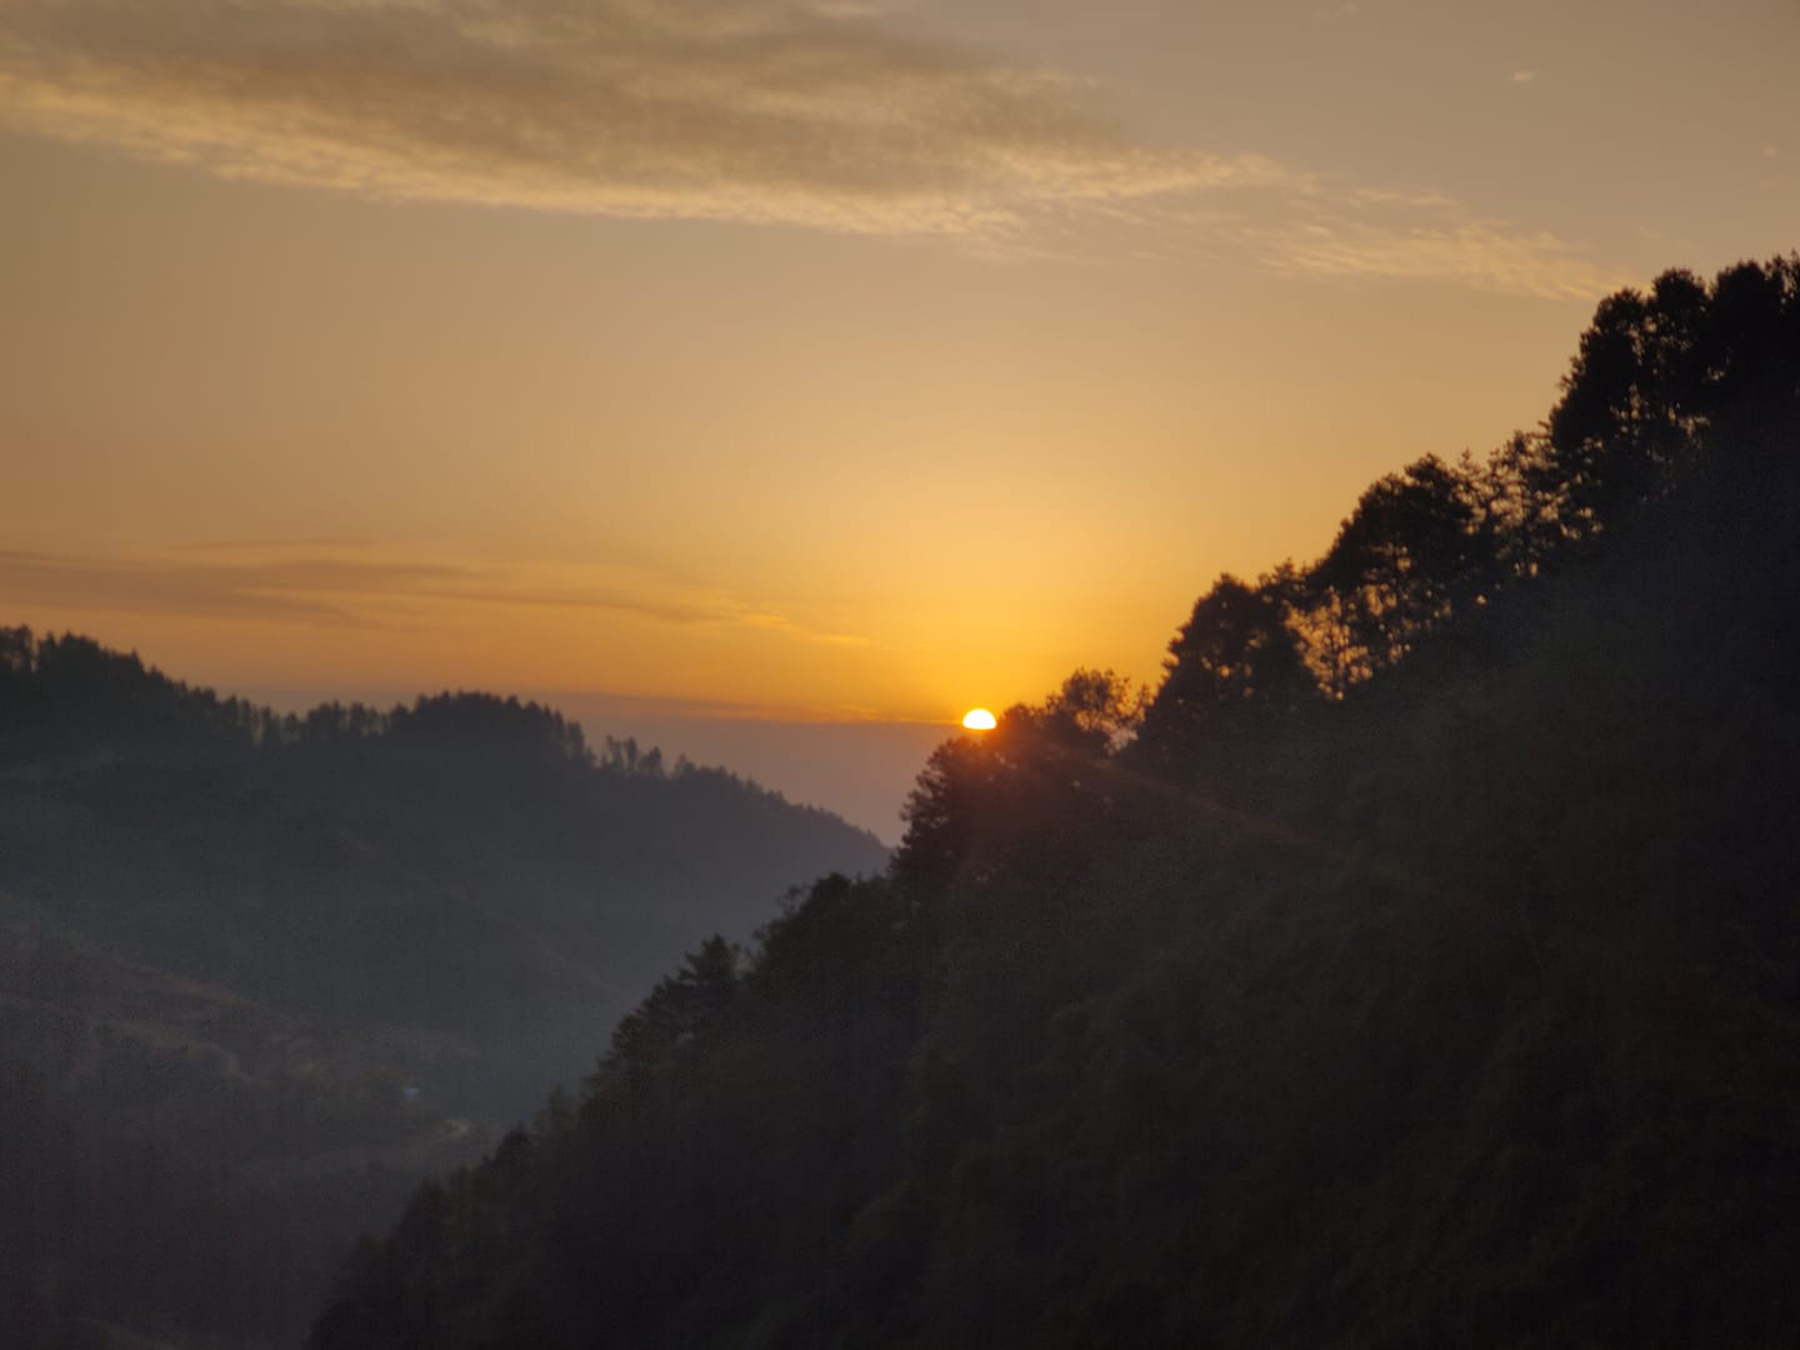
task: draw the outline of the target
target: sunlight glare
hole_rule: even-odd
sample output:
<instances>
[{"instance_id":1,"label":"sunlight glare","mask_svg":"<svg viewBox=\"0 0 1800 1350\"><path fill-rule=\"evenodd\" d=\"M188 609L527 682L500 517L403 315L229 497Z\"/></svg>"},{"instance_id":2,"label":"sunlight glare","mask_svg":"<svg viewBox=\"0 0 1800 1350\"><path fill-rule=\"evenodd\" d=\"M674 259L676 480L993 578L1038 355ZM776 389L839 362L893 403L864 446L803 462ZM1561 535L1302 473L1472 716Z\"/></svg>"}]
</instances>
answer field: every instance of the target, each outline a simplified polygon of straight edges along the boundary
<instances>
[{"instance_id":1,"label":"sunlight glare","mask_svg":"<svg viewBox=\"0 0 1800 1350\"><path fill-rule=\"evenodd\" d=\"M997 721L993 713L984 708L977 708L968 712L962 720L962 725L965 729L973 731L990 731L996 729Z\"/></svg>"}]
</instances>

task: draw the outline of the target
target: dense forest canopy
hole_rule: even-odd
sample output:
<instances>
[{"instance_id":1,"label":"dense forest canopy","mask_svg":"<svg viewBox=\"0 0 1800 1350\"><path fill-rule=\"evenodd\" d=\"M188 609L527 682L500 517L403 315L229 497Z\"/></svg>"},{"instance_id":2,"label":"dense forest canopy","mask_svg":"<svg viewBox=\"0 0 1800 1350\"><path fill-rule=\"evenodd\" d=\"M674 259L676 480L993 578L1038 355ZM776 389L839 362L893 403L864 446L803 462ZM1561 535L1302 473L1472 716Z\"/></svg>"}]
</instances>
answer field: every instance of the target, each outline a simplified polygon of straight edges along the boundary
<instances>
[{"instance_id":1,"label":"dense forest canopy","mask_svg":"<svg viewBox=\"0 0 1800 1350\"><path fill-rule=\"evenodd\" d=\"M471 1033L505 1022L541 1023L542 1003L574 992L622 1012L672 955L738 907L730 926L747 935L769 903L820 862L854 871L877 871L886 857L877 840L817 808L797 806L719 769L702 768L608 737L596 754L578 726L540 705L478 693L443 693L385 710L332 703L291 715L187 686L84 637L0 629L0 759L9 810L0 814L0 883L96 939L196 978L252 983L262 996L295 1010ZM528 966L508 988L464 965L510 959ZM527 951L552 932L563 948L550 966ZM608 912L636 909L629 924L605 923ZM275 931L294 919L312 932Z\"/></svg>"},{"instance_id":2,"label":"dense forest canopy","mask_svg":"<svg viewBox=\"0 0 1800 1350\"><path fill-rule=\"evenodd\" d=\"M747 938L794 886L823 871L879 873L888 853L871 835L738 778L609 738L595 748L554 710L484 694L441 694L383 711L332 703L292 716L181 684L85 637L0 630L0 1085L0 1307L36 1308L21 1343L48 1343L104 1320L178 1343L293 1344L324 1295L340 1252L361 1229L386 1225L422 1175L468 1156L535 1108L548 1082L581 1074L598 1042L682 953L718 929Z\"/></svg>"},{"instance_id":3,"label":"dense forest canopy","mask_svg":"<svg viewBox=\"0 0 1800 1350\"><path fill-rule=\"evenodd\" d=\"M1217 581L1173 641L1163 681L1146 699L1106 672L1080 671L1040 706L1009 709L992 735L947 741L921 774L903 846L883 877L821 879L748 947L706 942L618 1027L596 1070L476 1166L423 1186L393 1232L360 1245L312 1335L315 1347L819 1345L1782 1344L1800 1317L1790 1273L1800 1265L1800 857L1791 832L1800 775L1800 258L1730 268L1709 283L1678 271L1601 304L1545 424L1480 459L1423 459L1371 486L1318 561Z\"/></svg>"}]
</instances>

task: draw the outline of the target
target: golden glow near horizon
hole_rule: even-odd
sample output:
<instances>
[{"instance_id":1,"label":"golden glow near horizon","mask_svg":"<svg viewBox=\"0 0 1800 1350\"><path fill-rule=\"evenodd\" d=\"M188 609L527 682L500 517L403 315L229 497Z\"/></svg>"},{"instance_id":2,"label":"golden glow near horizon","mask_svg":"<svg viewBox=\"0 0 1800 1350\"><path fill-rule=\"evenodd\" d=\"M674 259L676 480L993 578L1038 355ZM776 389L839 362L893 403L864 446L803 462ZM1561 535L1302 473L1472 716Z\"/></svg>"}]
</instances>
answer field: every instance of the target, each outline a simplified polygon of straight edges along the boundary
<instances>
[{"instance_id":1,"label":"golden glow near horizon","mask_svg":"<svg viewBox=\"0 0 1800 1350\"><path fill-rule=\"evenodd\" d=\"M1800 87L1786 67L1800 44L1800 8L1767 0L1633 5L1626 61L1614 13L1535 0L1488 11L1424 0L1190 8L1136 0L1106 6L978 0L837 6L780 0L723 19L715 3L515 0L503 25L471 25L446 0L180 9L151 26L74 1L0 8L0 507L0 622L88 632L189 680L232 687L567 689L803 718L946 722L971 686L999 704L1040 699L1080 665L1154 681L1167 643L1214 577L1318 556L1367 483L1425 453L1483 452L1544 415L1598 295L1676 264L1704 270L1800 245Z\"/></svg>"},{"instance_id":2,"label":"golden glow near horizon","mask_svg":"<svg viewBox=\"0 0 1800 1350\"><path fill-rule=\"evenodd\" d=\"M984 708L976 708L969 711L963 718L961 724L965 730L981 732L995 730L998 724L995 714Z\"/></svg>"}]
</instances>

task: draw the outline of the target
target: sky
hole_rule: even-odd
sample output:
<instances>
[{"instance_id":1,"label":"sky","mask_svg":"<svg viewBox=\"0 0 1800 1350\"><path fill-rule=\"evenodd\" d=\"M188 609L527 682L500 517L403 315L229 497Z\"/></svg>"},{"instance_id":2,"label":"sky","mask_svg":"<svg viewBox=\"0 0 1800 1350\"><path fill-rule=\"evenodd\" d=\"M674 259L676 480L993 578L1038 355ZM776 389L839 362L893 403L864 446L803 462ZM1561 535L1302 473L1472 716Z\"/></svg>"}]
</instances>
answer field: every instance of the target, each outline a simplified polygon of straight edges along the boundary
<instances>
[{"instance_id":1,"label":"sky","mask_svg":"<svg viewBox=\"0 0 1800 1350\"><path fill-rule=\"evenodd\" d=\"M1800 247L1800 5L1791 0L1614 2L987 0L0 0L0 622L89 633L193 682L285 701L479 687L581 704L591 733L640 734L741 767L804 799L846 802L883 833L925 750L969 707L1038 699L1081 665L1155 681L1167 641L1215 576L1316 557L1370 481L1425 453L1485 452L1544 416L1596 299L1676 265L1702 272Z\"/></svg>"}]
</instances>

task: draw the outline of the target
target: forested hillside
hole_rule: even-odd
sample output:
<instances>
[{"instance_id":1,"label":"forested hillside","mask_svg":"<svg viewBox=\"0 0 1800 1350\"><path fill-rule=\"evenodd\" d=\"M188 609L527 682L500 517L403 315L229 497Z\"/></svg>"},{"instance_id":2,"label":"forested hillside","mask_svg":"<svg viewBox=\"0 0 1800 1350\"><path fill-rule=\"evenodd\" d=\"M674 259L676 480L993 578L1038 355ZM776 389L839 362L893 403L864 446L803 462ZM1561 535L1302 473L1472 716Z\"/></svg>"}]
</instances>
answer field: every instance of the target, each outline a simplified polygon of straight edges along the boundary
<instances>
[{"instance_id":1,"label":"forested hillside","mask_svg":"<svg viewBox=\"0 0 1800 1350\"><path fill-rule=\"evenodd\" d=\"M421 1187L396 1229L358 1248L312 1339L316 1346L1079 1346L1789 1343L1800 1315L1800 844L1800 290L1800 258L1698 278L1675 272L1601 304L1545 425L1482 459L1422 460L1371 486L1319 561L1215 584L1172 643L1165 680L1144 700L1106 673L1080 672L1041 706L1010 709L995 734L946 742L921 774L905 843L884 877L821 880L748 949L708 942L620 1024L596 1072L473 1168Z\"/></svg>"},{"instance_id":2,"label":"forested hillside","mask_svg":"<svg viewBox=\"0 0 1800 1350\"><path fill-rule=\"evenodd\" d=\"M656 752L609 740L597 754L553 711L481 694L443 695L386 711L331 705L289 717L175 682L85 638L0 630L0 1117L0 1304L30 1309L46 1343L104 1319L184 1343L293 1343L324 1294L339 1254L361 1229L386 1225L422 1175L468 1158L535 1107L549 1083L583 1074L608 1030L683 952L716 930L747 937L795 886L826 869L879 873L888 854L872 836L715 769L665 765Z\"/></svg>"}]
</instances>

